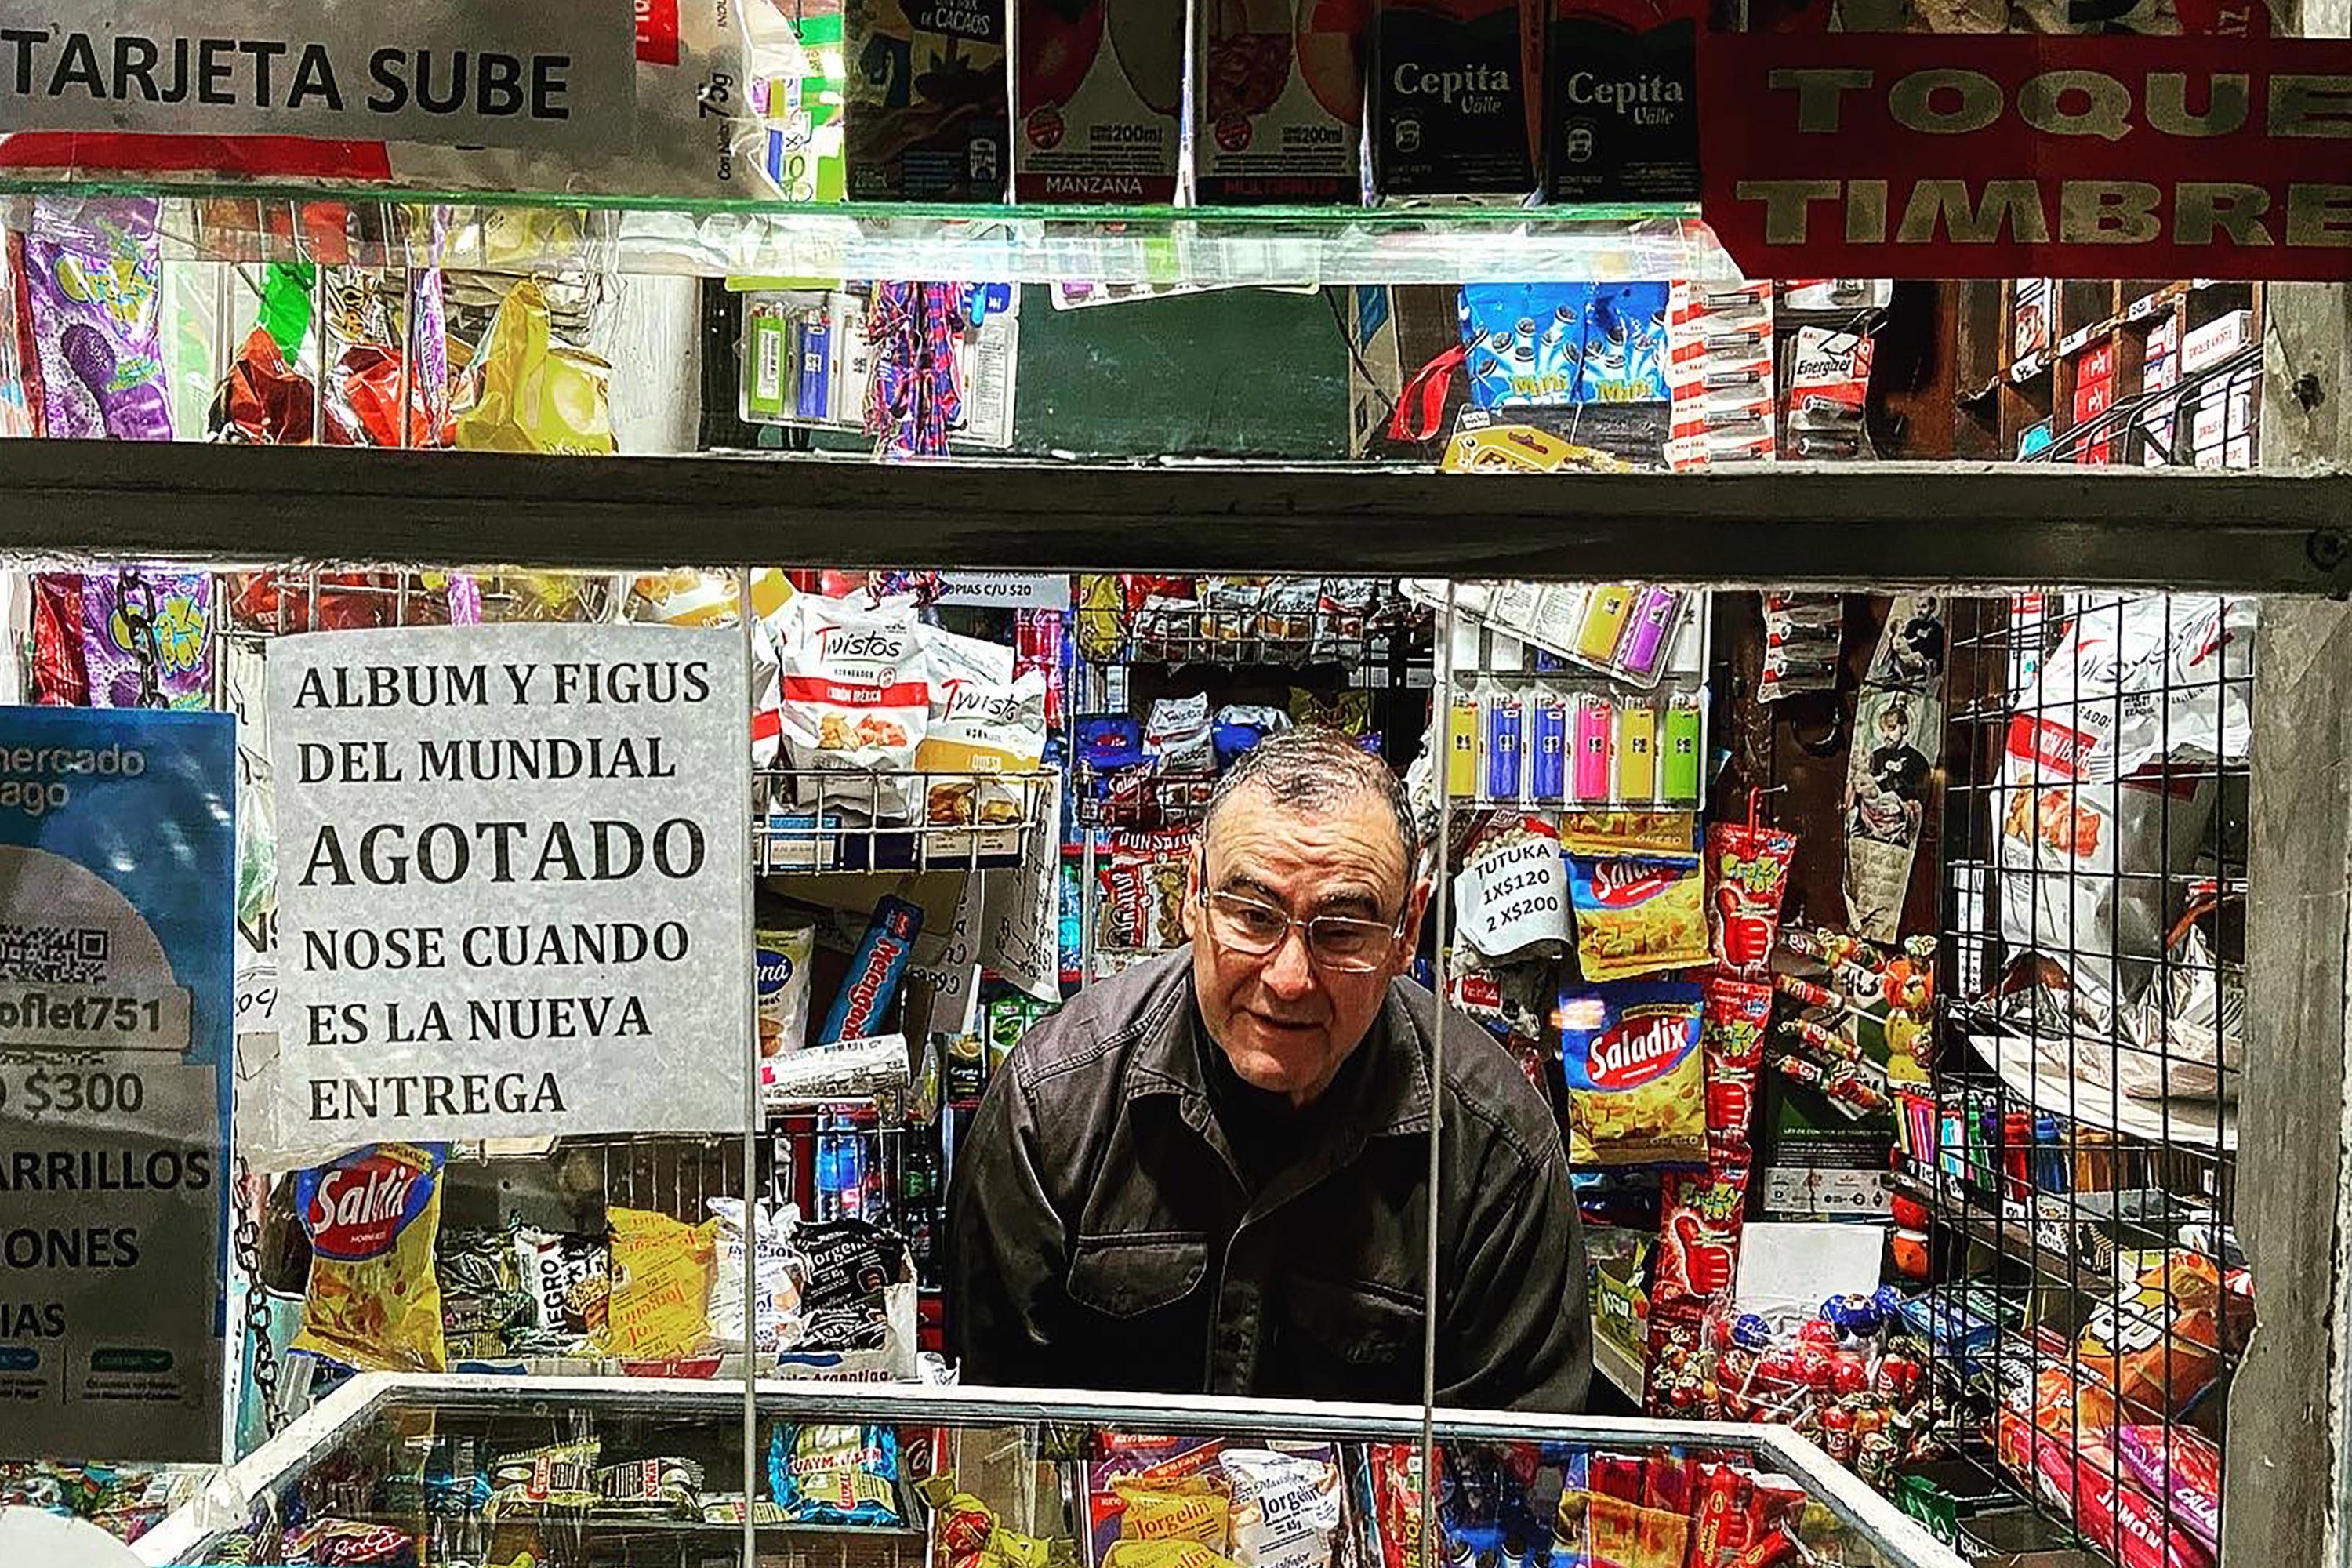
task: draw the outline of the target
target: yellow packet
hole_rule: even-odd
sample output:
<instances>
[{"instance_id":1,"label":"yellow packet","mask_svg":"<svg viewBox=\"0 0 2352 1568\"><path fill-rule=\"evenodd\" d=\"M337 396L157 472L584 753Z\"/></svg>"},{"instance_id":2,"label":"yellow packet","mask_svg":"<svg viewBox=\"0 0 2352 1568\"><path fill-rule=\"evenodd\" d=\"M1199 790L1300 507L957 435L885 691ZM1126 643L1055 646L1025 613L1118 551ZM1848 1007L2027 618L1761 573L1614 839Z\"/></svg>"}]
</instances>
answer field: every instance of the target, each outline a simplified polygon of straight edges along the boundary
<instances>
[{"instance_id":1,"label":"yellow packet","mask_svg":"<svg viewBox=\"0 0 2352 1568\"><path fill-rule=\"evenodd\" d=\"M1571 854L1592 856L1607 855L1697 859L1696 814L1687 811L1593 810L1563 812L1560 820L1561 846Z\"/></svg>"},{"instance_id":2,"label":"yellow packet","mask_svg":"<svg viewBox=\"0 0 2352 1568\"><path fill-rule=\"evenodd\" d=\"M314 1353L364 1372L444 1371L446 1366L441 1301L435 1260L446 1146L390 1143L362 1148L297 1176L296 1201L312 1253L300 1329L289 1348Z\"/></svg>"},{"instance_id":3,"label":"yellow packet","mask_svg":"<svg viewBox=\"0 0 2352 1568\"><path fill-rule=\"evenodd\" d=\"M1204 1476L1139 1485L1117 1479L1112 1484L1125 1504L1118 1527L1122 1540L1134 1542L1188 1541L1202 1542L1222 1554L1229 1549L1229 1496Z\"/></svg>"},{"instance_id":4,"label":"yellow packet","mask_svg":"<svg viewBox=\"0 0 2352 1568\"><path fill-rule=\"evenodd\" d=\"M707 1305L715 1262L716 1220L691 1226L662 1214L615 1206L607 1211L612 1233L612 1280L603 1346L610 1354L635 1359L666 1360L694 1354L709 1337Z\"/></svg>"},{"instance_id":5,"label":"yellow packet","mask_svg":"<svg viewBox=\"0 0 2352 1568\"><path fill-rule=\"evenodd\" d=\"M612 430L608 396L611 365L596 356L553 345L551 334L551 313L543 289L535 279L518 282L502 301L475 360L476 397L455 416L457 444L460 449L608 455L618 449Z\"/></svg>"}]
</instances>

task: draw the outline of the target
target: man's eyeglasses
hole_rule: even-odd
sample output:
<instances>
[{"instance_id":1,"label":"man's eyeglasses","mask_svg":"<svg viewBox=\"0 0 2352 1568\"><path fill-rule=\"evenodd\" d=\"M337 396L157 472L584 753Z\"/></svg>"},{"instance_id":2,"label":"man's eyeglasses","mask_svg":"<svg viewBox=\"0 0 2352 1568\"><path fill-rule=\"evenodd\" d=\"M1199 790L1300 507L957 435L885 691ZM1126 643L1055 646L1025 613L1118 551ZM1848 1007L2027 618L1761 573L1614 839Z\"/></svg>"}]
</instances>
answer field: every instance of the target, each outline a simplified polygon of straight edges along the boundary
<instances>
[{"instance_id":1,"label":"man's eyeglasses","mask_svg":"<svg viewBox=\"0 0 2352 1568\"><path fill-rule=\"evenodd\" d=\"M1294 926L1303 932L1310 960L1319 967L1336 973L1369 973L1380 969L1402 932L1404 917L1402 912L1394 924L1328 913L1298 921L1283 910L1245 893L1202 891L1202 900L1213 934L1220 945L1246 955L1260 956L1275 952Z\"/></svg>"}]
</instances>

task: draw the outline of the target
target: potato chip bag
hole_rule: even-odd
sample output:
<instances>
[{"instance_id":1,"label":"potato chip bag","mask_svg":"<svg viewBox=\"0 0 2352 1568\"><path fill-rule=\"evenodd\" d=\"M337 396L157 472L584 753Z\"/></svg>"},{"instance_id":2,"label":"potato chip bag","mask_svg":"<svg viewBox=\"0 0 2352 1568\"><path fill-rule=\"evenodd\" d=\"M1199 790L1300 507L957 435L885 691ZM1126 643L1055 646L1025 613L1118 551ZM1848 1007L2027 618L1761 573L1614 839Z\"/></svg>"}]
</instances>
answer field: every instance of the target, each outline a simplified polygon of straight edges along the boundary
<instances>
[{"instance_id":1,"label":"potato chip bag","mask_svg":"<svg viewBox=\"0 0 2352 1568\"><path fill-rule=\"evenodd\" d=\"M707 1305L715 1259L717 1220L692 1226L660 1213L615 1206L607 1210L612 1234L610 1260L611 1282L602 1343L608 1354L636 1359L667 1360L693 1354L709 1337Z\"/></svg>"},{"instance_id":2,"label":"potato chip bag","mask_svg":"<svg viewBox=\"0 0 2352 1568\"><path fill-rule=\"evenodd\" d=\"M1580 968L1586 981L1603 982L1705 964L1709 962L1703 868L1697 863L1662 859L1593 858L1570 857L1570 891L1573 906Z\"/></svg>"},{"instance_id":3,"label":"potato chip bag","mask_svg":"<svg viewBox=\"0 0 2352 1568\"><path fill-rule=\"evenodd\" d=\"M1700 1042L1703 992L1697 984L1642 982L1562 992L1556 1015L1569 1098L1571 1164L1580 1169L1600 1165L1697 1164L1706 1153L1706 1082Z\"/></svg>"},{"instance_id":4,"label":"potato chip bag","mask_svg":"<svg viewBox=\"0 0 2352 1568\"><path fill-rule=\"evenodd\" d=\"M312 1253L301 1327L289 1348L331 1359L361 1372L445 1371L444 1325L435 1256L441 1208L441 1178L447 1145L388 1143L358 1149L297 1176L296 1203Z\"/></svg>"},{"instance_id":5,"label":"potato chip bag","mask_svg":"<svg viewBox=\"0 0 2352 1568\"><path fill-rule=\"evenodd\" d=\"M1595 810L1565 811L1560 816L1560 836L1564 847L1572 854L1593 856L1638 856L1670 858L1696 858L1697 855L1697 816L1691 811Z\"/></svg>"}]
</instances>

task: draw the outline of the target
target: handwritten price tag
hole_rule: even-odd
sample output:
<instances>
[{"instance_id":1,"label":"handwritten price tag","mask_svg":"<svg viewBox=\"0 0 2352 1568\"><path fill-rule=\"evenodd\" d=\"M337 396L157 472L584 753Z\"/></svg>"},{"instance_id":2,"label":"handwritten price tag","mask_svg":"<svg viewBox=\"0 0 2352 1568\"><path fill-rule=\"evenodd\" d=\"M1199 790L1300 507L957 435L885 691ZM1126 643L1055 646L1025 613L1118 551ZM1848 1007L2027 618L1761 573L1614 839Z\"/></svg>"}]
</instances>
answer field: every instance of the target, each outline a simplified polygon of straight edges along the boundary
<instances>
[{"instance_id":1,"label":"handwritten price tag","mask_svg":"<svg viewBox=\"0 0 2352 1568\"><path fill-rule=\"evenodd\" d=\"M1522 820L1523 834L1485 850L1454 878L1454 894L1462 936L1482 957L1500 960L1543 943L1564 945L1570 936L1568 878L1555 828L1538 817Z\"/></svg>"}]
</instances>

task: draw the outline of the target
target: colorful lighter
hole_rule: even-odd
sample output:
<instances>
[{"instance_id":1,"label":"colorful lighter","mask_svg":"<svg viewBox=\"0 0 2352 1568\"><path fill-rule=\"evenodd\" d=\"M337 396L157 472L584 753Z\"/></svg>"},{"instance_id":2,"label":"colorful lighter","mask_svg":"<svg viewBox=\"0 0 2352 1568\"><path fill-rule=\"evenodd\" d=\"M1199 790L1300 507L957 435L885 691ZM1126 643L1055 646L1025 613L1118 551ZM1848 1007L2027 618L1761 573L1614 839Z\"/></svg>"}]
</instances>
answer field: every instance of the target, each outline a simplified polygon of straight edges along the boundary
<instances>
[{"instance_id":1,"label":"colorful lighter","mask_svg":"<svg viewBox=\"0 0 2352 1568\"><path fill-rule=\"evenodd\" d=\"M1629 584L1603 584L1595 587L1587 600L1575 649L1580 656L1597 663L1607 662L1615 650L1631 607L1633 591Z\"/></svg>"},{"instance_id":2,"label":"colorful lighter","mask_svg":"<svg viewBox=\"0 0 2352 1568\"><path fill-rule=\"evenodd\" d=\"M1449 710L1446 768L1446 787L1449 797L1458 800L1467 800L1476 795L1478 732L1480 719L1479 704L1475 695L1465 692L1453 697Z\"/></svg>"},{"instance_id":3,"label":"colorful lighter","mask_svg":"<svg viewBox=\"0 0 2352 1568\"><path fill-rule=\"evenodd\" d=\"M1571 764L1570 800L1581 803L1605 803L1610 795L1610 755L1613 712L1608 698L1589 693L1578 697L1573 736L1574 754Z\"/></svg>"},{"instance_id":4,"label":"colorful lighter","mask_svg":"<svg viewBox=\"0 0 2352 1568\"><path fill-rule=\"evenodd\" d=\"M1617 799L1629 804L1646 804L1654 800L1656 790L1656 760L1654 752L1657 724L1656 710L1645 705L1627 705L1619 712Z\"/></svg>"},{"instance_id":5,"label":"colorful lighter","mask_svg":"<svg viewBox=\"0 0 2352 1568\"><path fill-rule=\"evenodd\" d=\"M1654 679L1661 670L1681 604L1681 595L1674 589L1652 585L1640 590L1616 660L1621 669L1644 682Z\"/></svg>"},{"instance_id":6,"label":"colorful lighter","mask_svg":"<svg viewBox=\"0 0 2352 1568\"><path fill-rule=\"evenodd\" d=\"M1486 700L1485 738L1486 775L1484 799L1499 802L1516 802L1519 798L1522 764L1524 715L1521 700L1517 693L1507 689L1492 692Z\"/></svg>"},{"instance_id":7,"label":"colorful lighter","mask_svg":"<svg viewBox=\"0 0 2352 1568\"><path fill-rule=\"evenodd\" d=\"M1663 798L1667 804L1689 805L1698 802L1700 791L1701 718L1696 702L1679 697L1667 708L1662 752Z\"/></svg>"},{"instance_id":8,"label":"colorful lighter","mask_svg":"<svg viewBox=\"0 0 2352 1568\"><path fill-rule=\"evenodd\" d=\"M1568 706L1565 697L1555 691L1538 690L1531 700L1528 723L1528 766L1529 799L1540 804L1558 804L1566 793Z\"/></svg>"},{"instance_id":9,"label":"colorful lighter","mask_svg":"<svg viewBox=\"0 0 2352 1568\"><path fill-rule=\"evenodd\" d=\"M820 309L803 317L800 329L797 414L803 420L824 420L831 417L831 327L828 316Z\"/></svg>"}]
</instances>

